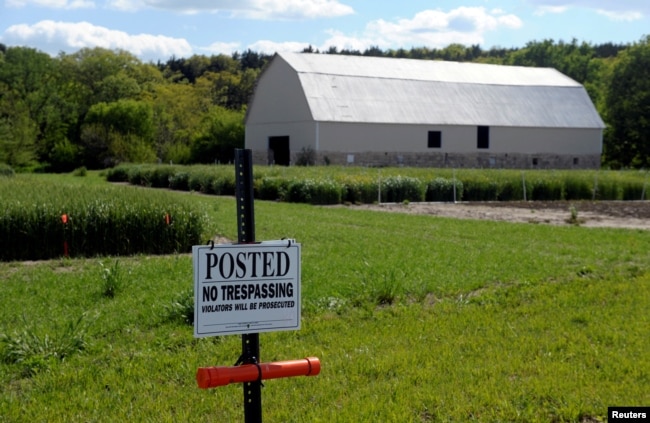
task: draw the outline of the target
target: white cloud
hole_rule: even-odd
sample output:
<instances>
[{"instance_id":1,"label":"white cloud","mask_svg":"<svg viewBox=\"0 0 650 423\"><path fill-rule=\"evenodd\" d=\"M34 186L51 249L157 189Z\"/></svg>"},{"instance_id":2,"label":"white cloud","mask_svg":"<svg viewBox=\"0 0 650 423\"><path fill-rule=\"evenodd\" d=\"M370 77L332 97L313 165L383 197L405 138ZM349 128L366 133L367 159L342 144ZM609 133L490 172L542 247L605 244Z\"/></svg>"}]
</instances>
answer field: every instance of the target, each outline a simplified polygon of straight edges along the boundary
<instances>
[{"instance_id":1,"label":"white cloud","mask_svg":"<svg viewBox=\"0 0 650 423\"><path fill-rule=\"evenodd\" d=\"M563 13L572 8L590 9L613 20L620 21L629 21L642 19L645 16L650 15L650 3L646 0L619 0L615 1L609 0L527 0L535 9L535 15L543 15L547 13Z\"/></svg>"},{"instance_id":2,"label":"white cloud","mask_svg":"<svg viewBox=\"0 0 650 423\"><path fill-rule=\"evenodd\" d=\"M254 51L267 54L272 54L276 52L301 52L304 48L308 47L308 44L299 42L275 42L268 40L260 40L246 47Z\"/></svg>"},{"instance_id":3,"label":"white cloud","mask_svg":"<svg viewBox=\"0 0 650 423\"><path fill-rule=\"evenodd\" d=\"M127 11L133 11L148 8L164 10L187 14L206 13L217 13L222 12L229 13L234 17L261 20L292 20L326 18L343 16L355 13L353 8L336 0L188 0L184 1L172 0L108 0L108 6L115 9Z\"/></svg>"},{"instance_id":4,"label":"white cloud","mask_svg":"<svg viewBox=\"0 0 650 423\"><path fill-rule=\"evenodd\" d=\"M566 12L569 8L566 6L540 6L535 10L534 14L538 16L542 16L548 14L560 14Z\"/></svg>"},{"instance_id":5,"label":"white cloud","mask_svg":"<svg viewBox=\"0 0 650 423\"><path fill-rule=\"evenodd\" d=\"M375 37L372 38L368 37L361 37L346 35L338 30L330 30L326 32L331 36L320 46L313 46L322 51L327 51L331 46L335 47L339 50L355 50L362 51L372 46L377 46L381 48L386 48L390 46L389 42L387 40Z\"/></svg>"},{"instance_id":6,"label":"white cloud","mask_svg":"<svg viewBox=\"0 0 650 423\"><path fill-rule=\"evenodd\" d=\"M94 1L90 0L6 0L5 4L9 7L14 7L19 8L29 6L31 5L56 9L68 9L91 8L95 7Z\"/></svg>"},{"instance_id":7,"label":"white cloud","mask_svg":"<svg viewBox=\"0 0 650 423\"><path fill-rule=\"evenodd\" d=\"M620 12L598 9L597 13L607 17L612 20L617 21L631 21L640 20L644 17L643 13L636 11L630 11Z\"/></svg>"},{"instance_id":8,"label":"white cloud","mask_svg":"<svg viewBox=\"0 0 650 423\"><path fill-rule=\"evenodd\" d=\"M23 24L10 26L0 37L2 42L14 45L31 45L51 54L55 54L61 51L70 52L83 48L101 47L109 49L120 49L128 51L146 61L151 60L165 59L174 55L180 57L189 57L192 53L192 49L188 42L184 39L173 38L160 35L142 34L133 35L84 22L73 23L45 20L32 25Z\"/></svg>"},{"instance_id":9,"label":"white cloud","mask_svg":"<svg viewBox=\"0 0 650 423\"><path fill-rule=\"evenodd\" d=\"M377 46L383 49L407 46L417 46L444 47L452 43L458 43L467 45L484 43L484 34L489 31L494 31L502 28L511 29L521 28L523 24L520 18L515 15L505 13L499 9L488 11L482 7L461 7L447 12L436 10L426 10L418 13L409 19L404 18L389 21L381 19L368 23L362 36L346 35L338 31L329 30L331 36L320 49L326 49L332 46L342 49L364 50L372 46Z\"/></svg>"},{"instance_id":10,"label":"white cloud","mask_svg":"<svg viewBox=\"0 0 650 423\"><path fill-rule=\"evenodd\" d=\"M312 19L338 17L353 14L354 12L353 8L340 3L336 0L251 0L245 3L250 3L252 7L247 10L239 10L234 14L253 19Z\"/></svg>"},{"instance_id":11,"label":"white cloud","mask_svg":"<svg viewBox=\"0 0 650 423\"><path fill-rule=\"evenodd\" d=\"M110 9L114 9L122 11L134 12L144 7L144 5L141 1L135 0L137 1L129 0L108 0L105 5Z\"/></svg>"},{"instance_id":12,"label":"white cloud","mask_svg":"<svg viewBox=\"0 0 650 423\"><path fill-rule=\"evenodd\" d=\"M215 42L206 47L200 47L196 50L204 51L207 54L215 54L213 55L223 54L230 55L237 51L241 50L241 44L238 42L233 42L229 43L223 42Z\"/></svg>"}]
</instances>

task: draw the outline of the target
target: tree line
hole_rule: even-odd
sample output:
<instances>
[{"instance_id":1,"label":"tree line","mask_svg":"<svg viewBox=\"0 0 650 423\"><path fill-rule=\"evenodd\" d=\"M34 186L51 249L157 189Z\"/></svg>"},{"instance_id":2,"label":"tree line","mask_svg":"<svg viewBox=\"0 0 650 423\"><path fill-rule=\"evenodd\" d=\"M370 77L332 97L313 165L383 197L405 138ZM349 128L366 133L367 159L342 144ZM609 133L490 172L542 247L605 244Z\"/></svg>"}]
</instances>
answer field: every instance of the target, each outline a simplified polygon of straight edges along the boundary
<instances>
[{"instance_id":1,"label":"tree line","mask_svg":"<svg viewBox=\"0 0 650 423\"><path fill-rule=\"evenodd\" d=\"M18 169L59 172L84 166L91 169L104 168L122 162L144 163L169 162L181 164L231 162L234 149L244 146L244 117L258 77L272 56L249 50L228 55L195 55L188 58L171 58L165 62L144 63L126 51L97 48L85 48L71 54L62 53L55 57L29 47L10 47L0 44L0 161ZM641 168L650 166L650 35L637 42L628 44L591 44L574 40L570 42L547 40L530 42L520 48L492 48L486 51L478 45L468 46L453 44L441 49L420 48L389 50L371 47L363 51L330 49L321 52L308 45L304 53L340 54L433 60L446 60L523 66L552 67L583 84L605 122L603 165L610 168Z\"/></svg>"}]
</instances>

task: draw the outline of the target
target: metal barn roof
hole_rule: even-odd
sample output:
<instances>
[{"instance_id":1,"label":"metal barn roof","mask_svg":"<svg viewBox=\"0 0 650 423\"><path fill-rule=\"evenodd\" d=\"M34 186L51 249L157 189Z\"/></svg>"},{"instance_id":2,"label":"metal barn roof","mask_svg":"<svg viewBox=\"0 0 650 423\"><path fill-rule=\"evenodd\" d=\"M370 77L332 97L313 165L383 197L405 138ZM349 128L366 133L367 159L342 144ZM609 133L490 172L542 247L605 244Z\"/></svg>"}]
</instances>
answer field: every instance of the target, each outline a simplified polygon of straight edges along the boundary
<instances>
[{"instance_id":1,"label":"metal barn roof","mask_svg":"<svg viewBox=\"0 0 650 423\"><path fill-rule=\"evenodd\" d=\"M284 60L297 72L314 120L336 122L392 123L446 125L477 125L535 127L603 128L604 124L582 85L554 69L421 60L316 54L278 53L278 56Z\"/></svg>"}]
</instances>

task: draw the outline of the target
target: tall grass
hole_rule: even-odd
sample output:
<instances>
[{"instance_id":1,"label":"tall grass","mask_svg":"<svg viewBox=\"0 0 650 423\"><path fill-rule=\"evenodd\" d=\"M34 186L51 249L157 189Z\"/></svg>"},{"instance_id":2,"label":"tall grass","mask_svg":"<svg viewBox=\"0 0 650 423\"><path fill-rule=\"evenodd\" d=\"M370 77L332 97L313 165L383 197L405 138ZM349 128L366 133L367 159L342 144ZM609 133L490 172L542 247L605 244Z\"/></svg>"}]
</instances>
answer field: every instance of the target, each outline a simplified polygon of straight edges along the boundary
<instances>
[{"instance_id":1,"label":"tall grass","mask_svg":"<svg viewBox=\"0 0 650 423\"><path fill-rule=\"evenodd\" d=\"M173 200L163 192L147 191L130 187L102 186L89 185L82 188L68 183L58 183L28 175L19 175L13 178L0 178L0 195L2 199L0 219L0 260L36 260L67 256L73 257L103 255L158 254L187 251L200 240L203 229L203 215L190 207L181 199Z\"/></svg>"}]
</instances>

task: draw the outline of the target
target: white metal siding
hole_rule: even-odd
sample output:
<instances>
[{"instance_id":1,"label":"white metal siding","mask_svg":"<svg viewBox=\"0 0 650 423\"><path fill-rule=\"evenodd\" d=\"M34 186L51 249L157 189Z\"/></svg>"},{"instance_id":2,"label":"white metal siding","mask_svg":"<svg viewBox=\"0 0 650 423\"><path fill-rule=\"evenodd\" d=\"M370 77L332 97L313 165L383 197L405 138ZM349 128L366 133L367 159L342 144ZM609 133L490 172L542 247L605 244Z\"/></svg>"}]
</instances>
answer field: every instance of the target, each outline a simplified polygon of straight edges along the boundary
<instances>
[{"instance_id":1,"label":"white metal siding","mask_svg":"<svg viewBox=\"0 0 650 423\"><path fill-rule=\"evenodd\" d=\"M246 124L275 123L313 121L313 117L307 103L304 90L295 71L283 60L274 60L262 74L256 86L254 95L246 114Z\"/></svg>"},{"instance_id":2,"label":"white metal siding","mask_svg":"<svg viewBox=\"0 0 650 423\"><path fill-rule=\"evenodd\" d=\"M247 148L260 151L266 151L268 148L268 138L274 136L289 136L290 149L292 153L301 151L304 148L311 148L315 150L315 124L312 122L298 122L296 123L247 124L246 128L245 143Z\"/></svg>"},{"instance_id":3,"label":"white metal siding","mask_svg":"<svg viewBox=\"0 0 650 423\"><path fill-rule=\"evenodd\" d=\"M320 143L318 150L327 151L337 151L349 153L369 151L392 152L488 153L555 154L560 153L576 155L600 154L601 147L599 141L602 136L602 131L595 129L586 130L572 129L490 127L489 149L477 149L477 126L467 126L407 125L338 123L320 123L319 139ZM441 148L428 148L428 131L441 131Z\"/></svg>"}]
</instances>

